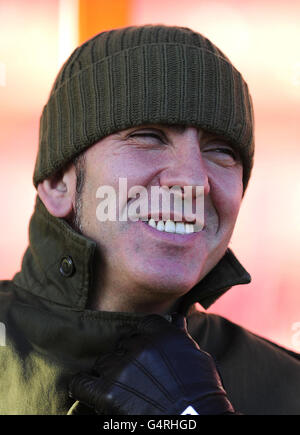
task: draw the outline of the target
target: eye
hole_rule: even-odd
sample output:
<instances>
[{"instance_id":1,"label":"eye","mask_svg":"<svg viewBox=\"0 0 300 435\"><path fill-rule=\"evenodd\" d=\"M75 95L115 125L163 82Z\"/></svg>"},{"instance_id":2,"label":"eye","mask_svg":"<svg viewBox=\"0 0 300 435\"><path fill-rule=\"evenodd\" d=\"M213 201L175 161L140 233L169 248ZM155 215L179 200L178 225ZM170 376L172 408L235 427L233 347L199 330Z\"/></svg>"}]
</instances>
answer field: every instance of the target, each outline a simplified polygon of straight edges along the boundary
<instances>
[{"instance_id":1,"label":"eye","mask_svg":"<svg viewBox=\"0 0 300 435\"><path fill-rule=\"evenodd\" d=\"M157 134L153 133L133 133L135 134L131 134L130 137L151 137L156 139L160 139L160 138Z\"/></svg>"},{"instance_id":2,"label":"eye","mask_svg":"<svg viewBox=\"0 0 300 435\"><path fill-rule=\"evenodd\" d=\"M237 151L232 147L228 145L223 145L219 143L211 144L206 146L202 149L202 153L210 160L219 165L224 166L233 166L240 162L240 157Z\"/></svg>"},{"instance_id":3,"label":"eye","mask_svg":"<svg viewBox=\"0 0 300 435\"><path fill-rule=\"evenodd\" d=\"M214 151L218 153L221 153L226 154L230 156L235 160L237 159L237 155L233 149L224 147L225 148L221 147L219 148L215 148Z\"/></svg>"},{"instance_id":4,"label":"eye","mask_svg":"<svg viewBox=\"0 0 300 435\"><path fill-rule=\"evenodd\" d=\"M165 143L164 137L161 133L151 130L140 130L132 132L128 135L128 139L134 139L135 142L144 143L158 144L159 143Z\"/></svg>"}]
</instances>

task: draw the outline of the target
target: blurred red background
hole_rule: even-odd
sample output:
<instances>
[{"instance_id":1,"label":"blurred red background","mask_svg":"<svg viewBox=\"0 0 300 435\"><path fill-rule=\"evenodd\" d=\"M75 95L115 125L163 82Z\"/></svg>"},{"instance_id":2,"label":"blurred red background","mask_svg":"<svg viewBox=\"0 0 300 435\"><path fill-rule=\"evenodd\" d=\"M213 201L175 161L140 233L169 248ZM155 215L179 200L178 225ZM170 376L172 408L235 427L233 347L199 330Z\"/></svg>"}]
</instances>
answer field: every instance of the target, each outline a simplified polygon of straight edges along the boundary
<instances>
[{"instance_id":1,"label":"blurred red background","mask_svg":"<svg viewBox=\"0 0 300 435\"><path fill-rule=\"evenodd\" d=\"M238 222L230 246L252 276L251 285L234 287L208 310L222 315L257 333L300 352L300 288L298 275L300 271L300 71L300 3L292 0L265 1L249 0L242 1L158 0L45 0L0 0L0 151L1 155L0 192L1 214L0 279L10 279L20 267L21 259L28 242L27 227L34 203L35 191L31 182L38 141L39 117L60 66L78 44L102 30L131 24L160 23L191 27L207 36L226 53L248 82L254 101L256 124L256 155L252 178L243 202Z\"/></svg>"}]
</instances>

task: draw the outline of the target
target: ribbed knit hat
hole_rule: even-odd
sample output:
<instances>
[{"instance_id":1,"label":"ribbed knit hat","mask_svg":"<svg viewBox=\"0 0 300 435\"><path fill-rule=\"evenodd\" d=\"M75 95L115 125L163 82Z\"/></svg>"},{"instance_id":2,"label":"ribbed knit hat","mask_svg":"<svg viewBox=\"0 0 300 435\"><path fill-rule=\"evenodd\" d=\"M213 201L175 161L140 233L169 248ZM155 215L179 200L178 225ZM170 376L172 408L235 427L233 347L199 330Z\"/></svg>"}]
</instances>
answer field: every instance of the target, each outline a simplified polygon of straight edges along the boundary
<instances>
[{"instance_id":1,"label":"ribbed knit hat","mask_svg":"<svg viewBox=\"0 0 300 435\"><path fill-rule=\"evenodd\" d=\"M220 134L232 143L239 151L242 159L244 172L243 181L245 190L249 179L253 161L254 146L253 129L253 113L251 99L246 82L224 54L204 36L187 28L158 25L146 25L116 29L98 34L75 50L59 72L40 120L40 130L39 147L33 179L35 186L44 179L53 174L84 150L104 137L118 131L143 124L177 124L195 126Z\"/></svg>"}]
</instances>

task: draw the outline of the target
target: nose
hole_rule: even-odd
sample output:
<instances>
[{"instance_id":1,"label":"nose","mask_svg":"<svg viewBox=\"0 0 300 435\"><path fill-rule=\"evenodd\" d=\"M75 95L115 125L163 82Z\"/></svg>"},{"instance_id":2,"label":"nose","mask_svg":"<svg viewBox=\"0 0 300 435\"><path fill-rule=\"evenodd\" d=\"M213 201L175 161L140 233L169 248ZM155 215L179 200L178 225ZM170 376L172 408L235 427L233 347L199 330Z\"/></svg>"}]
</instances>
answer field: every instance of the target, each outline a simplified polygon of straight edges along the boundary
<instances>
[{"instance_id":1,"label":"nose","mask_svg":"<svg viewBox=\"0 0 300 435\"><path fill-rule=\"evenodd\" d=\"M203 186L204 196L208 195L210 191L210 185L207 170L201 153L200 144L201 139L197 128L189 128L175 139L168 163L164 169L160 174L160 185L171 187L177 185L181 187L183 192L184 186L192 186L193 197L197 196L195 186Z\"/></svg>"}]
</instances>

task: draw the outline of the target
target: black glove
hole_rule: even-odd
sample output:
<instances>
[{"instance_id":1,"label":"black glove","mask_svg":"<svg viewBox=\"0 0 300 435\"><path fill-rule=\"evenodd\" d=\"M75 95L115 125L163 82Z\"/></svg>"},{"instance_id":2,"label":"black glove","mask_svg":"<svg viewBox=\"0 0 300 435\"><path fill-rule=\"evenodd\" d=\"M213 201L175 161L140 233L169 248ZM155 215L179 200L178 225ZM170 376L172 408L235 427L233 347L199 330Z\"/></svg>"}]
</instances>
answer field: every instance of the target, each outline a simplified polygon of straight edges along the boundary
<instances>
[{"instance_id":1,"label":"black glove","mask_svg":"<svg viewBox=\"0 0 300 435\"><path fill-rule=\"evenodd\" d=\"M234 414L234 410L222 386L220 377L213 359L208 353L201 351L198 345L189 335L186 329L186 322L183 316L174 315L172 323L158 315L149 315L142 319L134 333L121 341L115 351L98 358L91 374L79 373L70 382L70 397L94 409L98 414L113 415L169 415L192 414Z\"/></svg>"}]
</instances>

